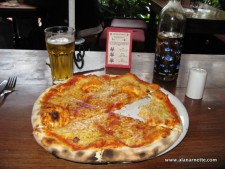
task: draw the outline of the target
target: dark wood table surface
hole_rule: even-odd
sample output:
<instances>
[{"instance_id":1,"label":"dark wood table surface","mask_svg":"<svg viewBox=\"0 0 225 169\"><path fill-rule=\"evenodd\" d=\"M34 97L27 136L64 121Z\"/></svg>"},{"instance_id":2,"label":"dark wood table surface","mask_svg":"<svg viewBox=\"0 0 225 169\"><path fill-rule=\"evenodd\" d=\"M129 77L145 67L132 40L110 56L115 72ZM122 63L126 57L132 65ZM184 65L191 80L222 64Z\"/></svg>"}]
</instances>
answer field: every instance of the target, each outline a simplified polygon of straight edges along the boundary
<instances>
[{"instance_id":1,"label":"dark wood table surface","mask_svg":"<svg viewBox=\"0 0 225 169\"><path fill-rule=\"evenodd\" d=\"M225 168L225 55L184 55L182 56L180 73L177 82L169 83L159 82L152 80L154 58L154 54L150 53L133 53L132 64L132 69L101 69L91 72L86 72L86 74L90 73L94 73L99 75L104 73L119 74L126 72L130 72L135 74L140 78L146 81L158 83L167 90L174 94L184 105L188 112L190 123L187 134L182 142L168 153L156 158L141 162L126 164L113 164L101 165L83 164L67 161L62 159L58 159L46 151L38 145L32 135L31 114L34 102L42 92L52 84L51 80L50 69L46 64L47 52L35 50L4 50L0 50L0 81L6 79L10 76L16 75L18 79L16 91L7 96L3 103L0 106L0 169L17 169L38 168L51 169L55 168L72 169L106 169L117 169L119 168L124 169L175 168ZM202 100L192 100L185 96L189 67L200 67L206 69L208 73L204 95ZM105 52L86 52L87 62L105 65L96 61L105 57ZM179 163L172 160L181 160Z\"/></svg>"},{"instance_id":2,"label":"dark wood table surface","mask_svg":"<svg viewBox=\"0 0 225 169\"><path fill-rule=\"evenodd\" d=\"M187 17L186 28L186 32L189 33L198 33L203 34L201 33L210 34L225 34L225 28L224 30L225 24L225 11L220 10L210 6L206 4L202 4L200 8L208 10L207 12L199 11L195 10L195 13L190 15L189 13ZM150 22L151 22L150 26L153 26L155 22L154 19L157 13L158 14L159 14L164 6L168 3L168 0L150 0L151 6L151 18ZM186 6L184 7L186 8L190 8L192 7Z\"/></svg>"}]
</instances>

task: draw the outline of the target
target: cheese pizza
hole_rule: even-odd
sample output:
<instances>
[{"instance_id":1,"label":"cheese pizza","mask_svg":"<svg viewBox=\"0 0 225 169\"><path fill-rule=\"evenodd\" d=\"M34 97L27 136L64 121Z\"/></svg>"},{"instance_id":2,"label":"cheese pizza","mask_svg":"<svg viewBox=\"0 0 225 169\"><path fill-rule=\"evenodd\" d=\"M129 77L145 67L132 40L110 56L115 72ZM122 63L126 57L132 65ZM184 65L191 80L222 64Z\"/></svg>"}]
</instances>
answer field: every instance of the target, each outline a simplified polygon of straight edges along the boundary
<instances>
[{"instance_id":1,"label":"cheese pizza","mask_svg":"<svg viewBox=\"0 0 225 169\"><path fill-rule=\"evenodd\" d=\"M77 75L71 78L65 83L53 86L46 90L37 100L34 105L32 113L32 117L33 135L37 142L45 149L57 157L76 162L89 163L133 162L147 160L160 154L172 145L177 139L182 131L182 123L176 109L171 103L167 95L162 92L158 84L151 84L141 80L133 74L128 73L123 75L117 76L103 75L99 76L95 75ZM136 118L129 111L124 114L121 110L129 106L148 98L147 103L145 102L137 107Z\"/></svg>"}]
</instances>

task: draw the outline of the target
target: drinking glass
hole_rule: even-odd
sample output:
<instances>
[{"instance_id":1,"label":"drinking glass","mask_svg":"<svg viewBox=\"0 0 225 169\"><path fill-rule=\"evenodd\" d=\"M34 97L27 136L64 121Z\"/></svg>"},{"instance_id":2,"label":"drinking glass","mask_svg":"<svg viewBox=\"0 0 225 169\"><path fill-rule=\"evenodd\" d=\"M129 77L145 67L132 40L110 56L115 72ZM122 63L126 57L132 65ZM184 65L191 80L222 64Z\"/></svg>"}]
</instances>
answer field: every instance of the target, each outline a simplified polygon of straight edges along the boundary
<instances>
[{"instance_id":1,"label":"drinking glass","mask_svg":"<svg viewBox=\"0 0 225 169\"><path fill-rule=\"evenodd\" d=\"M46 47L49 55L50 61L51 72L52 76L53 84L57 84L62 83L68 79L69 78L73 76L73 58L75 50L75 31L72 27L62 26L54 26L56 27L51 27L47 28L44 30L45 34Z\"/></svg>"}]
</instances>

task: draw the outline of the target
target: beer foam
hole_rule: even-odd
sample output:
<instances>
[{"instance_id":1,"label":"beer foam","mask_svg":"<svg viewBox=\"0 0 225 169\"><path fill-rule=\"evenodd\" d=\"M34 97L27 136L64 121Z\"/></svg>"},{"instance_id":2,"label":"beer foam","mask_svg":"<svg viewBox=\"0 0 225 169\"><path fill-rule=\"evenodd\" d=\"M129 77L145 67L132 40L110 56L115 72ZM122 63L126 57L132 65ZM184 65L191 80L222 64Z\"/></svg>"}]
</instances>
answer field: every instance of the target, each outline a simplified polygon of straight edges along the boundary
<instances>
[{"instance_id":1,"label":"beer foam","mask_svg":"<svg viewBox=\"0 0 225 169\"><path fill-rule=\"evenodd\" d=\"M54 37L50 37L47 41L48 43L57 45L61 45L70 43L74 41L73 38L65 36L52 36Z\"/></svg>"}]
</instances>

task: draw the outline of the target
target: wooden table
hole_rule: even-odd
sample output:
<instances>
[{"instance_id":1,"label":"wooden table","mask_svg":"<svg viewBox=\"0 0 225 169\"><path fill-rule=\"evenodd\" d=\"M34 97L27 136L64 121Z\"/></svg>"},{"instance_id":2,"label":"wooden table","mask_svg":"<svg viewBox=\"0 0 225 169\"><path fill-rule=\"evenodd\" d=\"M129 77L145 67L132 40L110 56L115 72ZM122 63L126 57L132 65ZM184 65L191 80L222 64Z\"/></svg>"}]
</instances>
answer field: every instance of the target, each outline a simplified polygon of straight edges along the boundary
<instances>
[{"instance_id":1,"label":"wooden table","mask_svg":"<svg viewBox=\"0 0 225 169\"><path fill-rule=\"evenodd\" d=\"M225 55L184 55L182 56L180 73L177 82L169 83L160 83L160 85L175 95L184 105L188 112L190 120L190 124L188 132L183 141L175 148L162 156L146 161L128 164L114 164L102 165L80 164L56 158L47 152L37 144L32 135L31 116L32 107L35 101L42 92L51 85L50 68L46 64L47 52L34 50L0 50L0 81L7 79L9 76L18 75L18 82L16 87L16 91L9 95L0 106L0 168L9 169L16 169L37 168L52 169L60 168L73 169L77 168L88 169L106 169L130 169L169 168L223 168L225 165L225 74ZM135 74L145 81L152 82L152 78L154 58L154 54L150 53L133 53L132 66L131 70L125 69L100 69L89 73L101 74L105 73L120 74L129 71ZM190 99L185 96L189 67L201 67L207 69L208 75L204 95L202 100L194 100ZM104 60L105 52L87 52L86 56L89 62L98 64L96 60ZM196 162L184 162L184 160L196 160ZM171 160L180 160L183 162L174 162ZM209 160L208 162L204 162L204 160ZM213 162L211 160L217 160Z\"/></svg>"},{"instance_id":2,"label":"wooden table","mask_svg":"<svg viewBox=\"0 0 225 169\"><path fill-rule=\"evenodd\" d=\"M13 20L13 26L15 42L15 47L18 48L19 42L19 35L17 23L17 19L23 19L28 18L33 20L33 24L34 28L37 28L38 26L38 15L37 7L36 7L22 3L19 3L19 6L12 7L10 6L5 6L0 3L0 16L3 17L11 17Z\"/></svg>"},{"instance_id":3,"label":"wooden table","mask_svg":"<svg viewBox=\"0 0 225 169\"><path fill-rule=\"evenodd\" d=\"M195 13L187 16L186 29L186 33L198 33L203 34L201 33L208 34L225 34L225 28L224 30L225 24L225 11L220 10L210 6L206 4L201 4L201 8L209 11L204 12L201 10L195 10ZM154 21L156 14L159 14L164 6L168 3L168 0L150 0L151 6L151 12L150 14L151 16L150 20L152 27L155 23L155 21ZM187 7L185 8L189 8L191 7Z\"/></svg>"}]
</instances>

